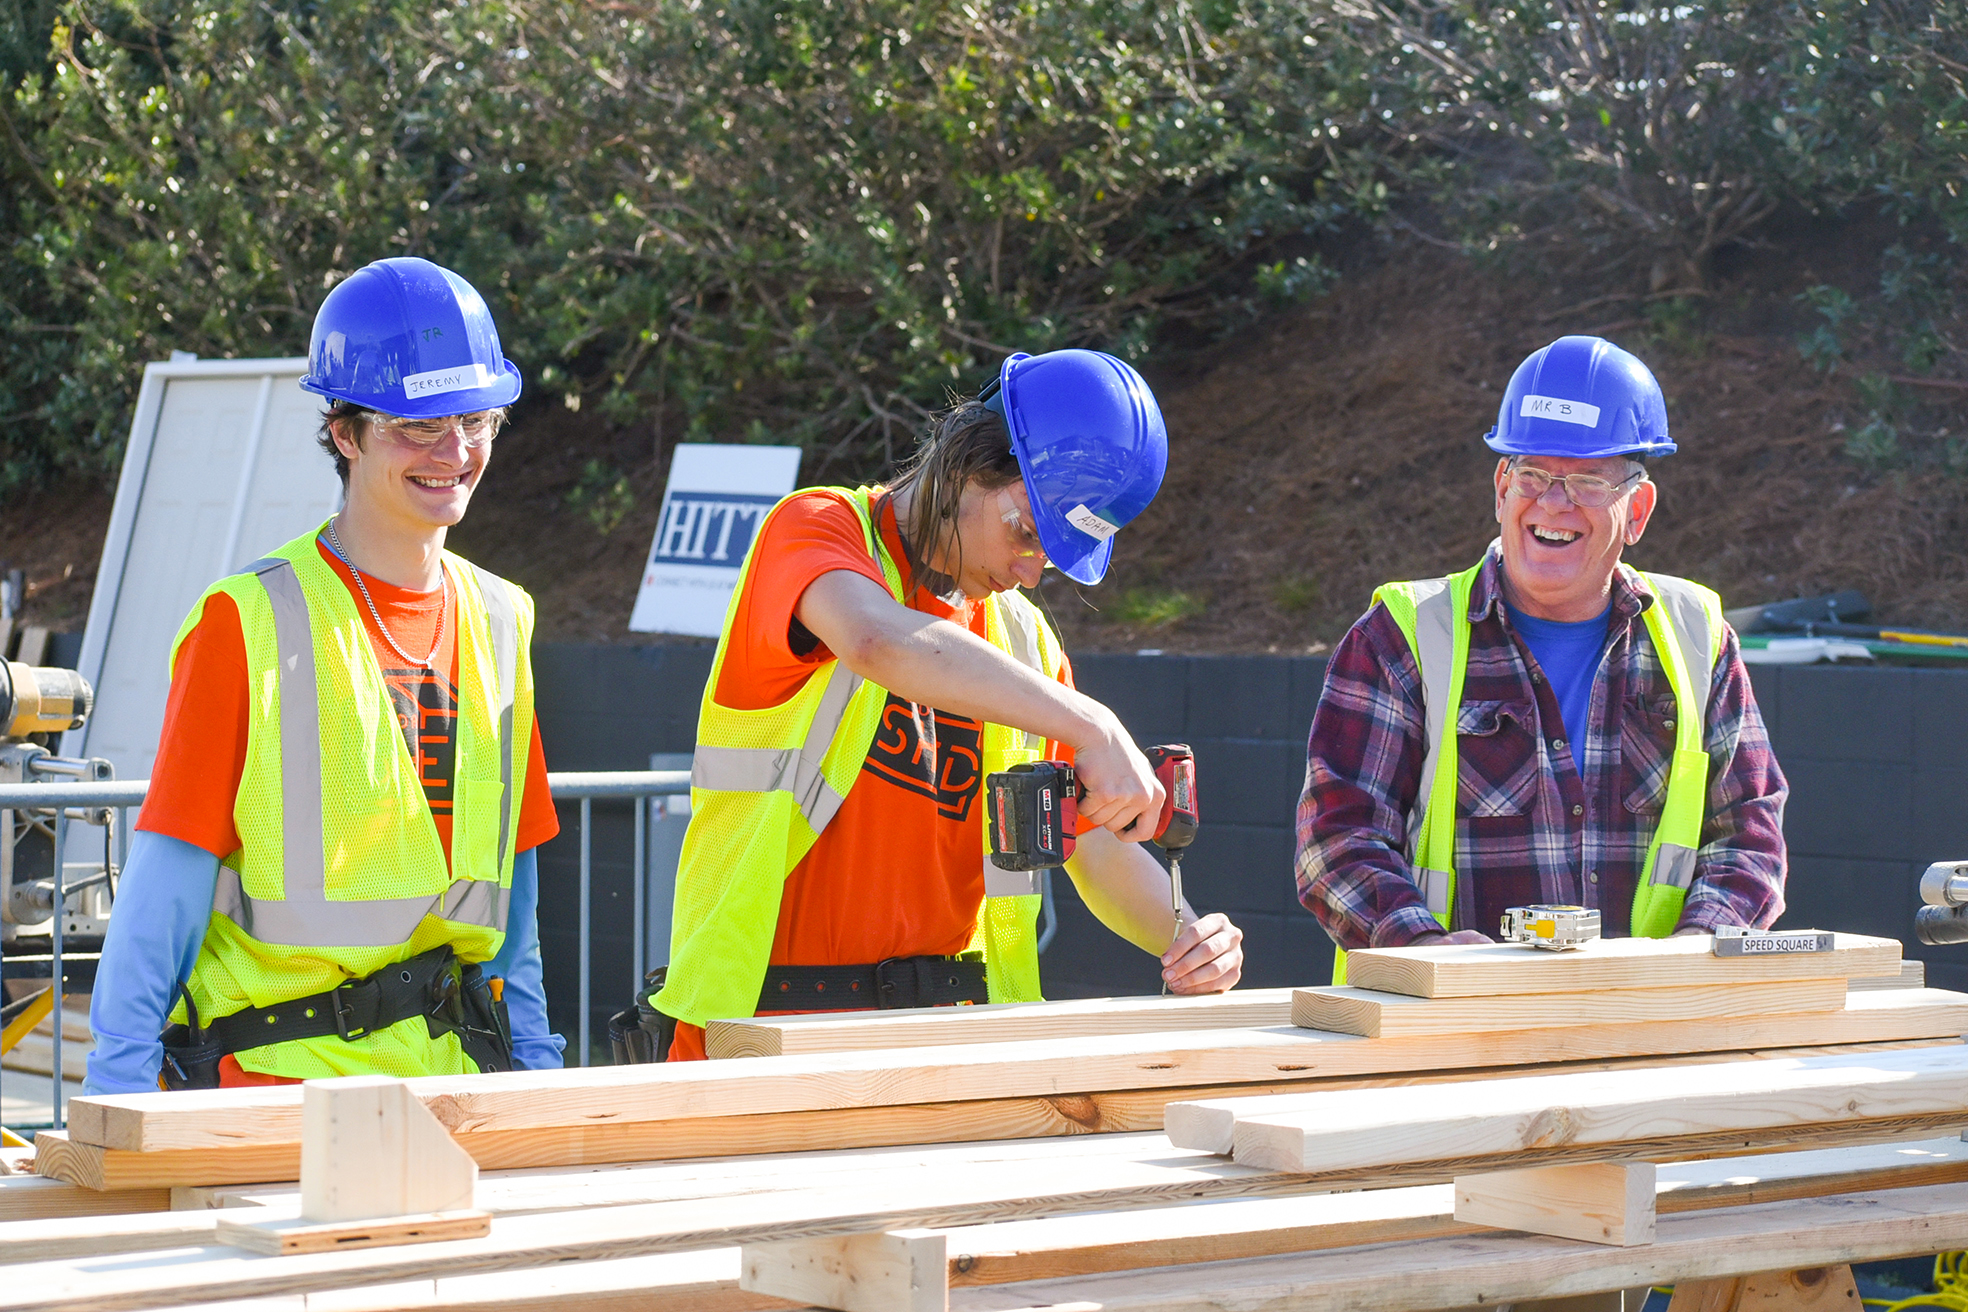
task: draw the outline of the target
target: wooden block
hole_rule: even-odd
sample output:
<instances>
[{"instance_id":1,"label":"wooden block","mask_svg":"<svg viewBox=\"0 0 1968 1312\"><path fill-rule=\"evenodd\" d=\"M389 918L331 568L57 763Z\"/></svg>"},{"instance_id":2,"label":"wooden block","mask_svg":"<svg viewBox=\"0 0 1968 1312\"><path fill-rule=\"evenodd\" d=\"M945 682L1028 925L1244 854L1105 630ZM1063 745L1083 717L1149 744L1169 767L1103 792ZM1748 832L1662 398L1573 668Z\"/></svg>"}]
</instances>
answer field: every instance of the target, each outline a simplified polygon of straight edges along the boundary
<instances>
[{"instance_id":1,"label":"wooden block","mask_svg":"<svg viewBox=\"0 0 1968 1312\"><path fill-rule=\"evenodd\" d=\"M1783 956L1715 957L1710 936L1698 935L1657 940L1633 938L1596 940L1575 951L1553 952L1516 944L1485 944L1361 950L1347 955L1347 976L1350 986L1421 997L1461 997L1758 982L1835 976L1845 978L1898 977L1902 952L1898 940L1838 933L1832 952Z\"/></svg>"},{"instance_id":2,"label":"wooden block","mask_svg":"<svg viewBox=\"0 0 1968 1312\"><path fill-rule=\"evenodd\" d=\"M705 1048L712 1058L775 1056L809 1053L1205 1029L1275 1026L1291 1023L1292 989L1276 988L1190 997L1132 997L721 1020L706 1025Z\"/></svg>"},{"instance_id":3,"label":"wooden block","mask_svg":"<svg viewBox=\"0 0 1968 1312\"><path fill-rule=\"evenodd\" d=\"M1865 977L1848 980L1849 989L1872 989L1925 988L1925 962L1917 960L1902 960L1899 976Z\"/></svg>"},{"instance_id":4,"label":"wooden block","mask_svg":"<svg viewBox=\"0 0 1968 1312\"><path fill-rule=\"evenodd\" d=\"M332 1252L352 1249L480 1238L490 1234L491 1214L480 1210L458 1210L372 1219L319 1222L300 1217L248 1221L221 1213L213 1218L217 1243L272 1255Z\"/></svg>"},{"instance_id":5,"label":"wooden block","mask_svg":"<svg viewBox=\"0 0 1968 1312\"><path fill-rule=\"evenodd\" d=\"M942 1233L921 1230L851 1235L742 1246L741 1289L846 1312L946 1312L948 1301L946 1238Z\"/></svg>"},{"instance_id":6,"label":"wooden block","mask_svg":"<svg viewBox=\"0 0 1968 1312\"><path fill-rule=\"evenodd\" d=\"M1325 1172L1600 1146L1634 1146L1711 1135L1741 1135L1745 1143L1783 1143L1788 1132L1919 1121L1935 1126L1968 1118L1968 1046L1950 1045L1889 1053L1693 1065L1658 1071L1511 1077L1456 1086L1308 1093L1294 1107L1236 1119L1233 1151L1238 1162L1285 1171Z\"/></svg>"},{"instance_id":7,"label":"wooden block","mask_svg":"<svg viewBox=\"0 0 1968 1312\"><path fill-rule=\"evenodd\" d=\"M1295 992L1291 1022L1300 1027L1375 1038L1521 1030L1698 1019L1741 1018L1840 1011L1846 1006L1847 982L1843 977L1732 984L1616 989L1579 993L1519 994L1491 997L1416 997L1352 987L1302 989Z\"/></svg>"},{"instance_id":8,"label":"wooden block","mask_svg":"<svg viewBox=\"0 0 1968 1312\"><path fill-rule=\"evenodd\" d=\"M613 1141L633 1125L686 1119L1009 1098L1069 1099L1106 1092L1461 1069L1633 1056L1961 1036L1968 1027L1968 996L1931 989L1851 994L1842 1013L1529 1031L1507 1046L1486 1034L1372 1040L1298 1029L1203 1031L768 1058L745 1062L682 1063L419 1079L410 1085L464 1144L492 1131L553 1129ZM76 1100L75 1141L142 1152L299 1142L300 1093L291 1087L126 1095ZM165 1183L216 1183L193 1176Z\"/></svg>"},{"instance_id":9,"label":"wooden block","mask_svg":"<svg viewBox=\"0 0 1968 1312\"><path fill-rule=\"evenodd\" d=\"M472 1210L479 1167L401 1080L377 1075L307 1081L303 1086L303 1130L300 1165L301 1217L317 1223L411 1217L452 1216ZM270 1251L313 1251L342 1242L312 1240L315 1250L283 1246ZM373 1238L355 1246L392 1241Z\"/></svg>"},{"instance_id":10,"label":"wooden block","mask_svg":"<svg viewBox=\"0 0 1968 1312\"><path fill-rule=\"evenodd\" d=\"M1676 1283L1668 1312L1860 1312L1862 1304L1849 1263L1781 1272L1765 1272L1742 1277Z\"/></svg>"},{"instance_id":11,"label":"wooden block","mask_svg":"<svg viewBox=\"0 0 1968 1312\"><path fill-rule=\"evenodd\" d=\"M1460 1176L1454 1180L1454 1214L1458 1222L1619 1246L1650 1244L1655 1238L1656 1172L1652 1163L1598 1162Z\"/></svg>"}]
</instances>

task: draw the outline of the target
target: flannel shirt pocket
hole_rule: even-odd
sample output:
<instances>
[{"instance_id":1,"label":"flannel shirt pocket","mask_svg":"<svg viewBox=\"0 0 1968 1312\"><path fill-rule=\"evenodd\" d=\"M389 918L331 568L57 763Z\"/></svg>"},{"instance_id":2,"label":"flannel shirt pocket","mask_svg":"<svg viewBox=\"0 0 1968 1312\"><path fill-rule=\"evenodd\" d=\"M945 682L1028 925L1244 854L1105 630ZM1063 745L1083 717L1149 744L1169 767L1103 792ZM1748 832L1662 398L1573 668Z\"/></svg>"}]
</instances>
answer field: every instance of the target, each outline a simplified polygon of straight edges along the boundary
<instances>
[{"instance_id":1,"label":"flannel shirt pocket","mask_svg":"<svg viewBox=\"0 0 1968 1312\"><path fill-rule=\"evenodd\" d=\"M1464 701L1459 709L1457 720L1459 770L1459 810L1470 819L1522 816L1532 807L1538 789L1540 764L1533 703L1521 701Z\"/></svg>"},{"instance_id":2,"label":"flannel shirt pocket","mask_svg":"<svg viewBox=\"0 0 1968 1312\"><path fill-rule=\"evenodd\" d=\"M1659 815L1664 806L1675 741L1676 700L1671 694L1659 696L1627 698L1621 712L1619 785L1626 810L1635 814Z\"/></svg>"}]
</instances>

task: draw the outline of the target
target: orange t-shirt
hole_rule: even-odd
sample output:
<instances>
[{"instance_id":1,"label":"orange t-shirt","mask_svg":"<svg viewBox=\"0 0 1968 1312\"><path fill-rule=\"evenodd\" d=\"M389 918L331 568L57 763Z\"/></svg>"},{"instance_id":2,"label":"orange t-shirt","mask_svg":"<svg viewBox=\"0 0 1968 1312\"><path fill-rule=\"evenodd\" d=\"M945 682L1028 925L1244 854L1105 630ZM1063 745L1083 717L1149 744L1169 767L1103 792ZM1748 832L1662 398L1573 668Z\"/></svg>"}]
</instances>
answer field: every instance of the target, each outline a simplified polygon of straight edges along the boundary
<instances>
[{"instance_id":1,"label":"orange t-shirt","mask_svg":"<svg viewBox=\"0 0 1968 1312\"><path fill-rule=\"evenodd\" d=\"M178 650L151 786L136 827L191 843L223 859L241 847L232 812L248 750L249 688L244 637L237 605L223 593L209 597L200 620ZM384 623L406 652L429 652L441 612L444 616L443 645L433 663L445 676L403 660L382 636L347 567L318 539L317 548L346 586L363 621L414 761L448 862L451 839L458 659L455 643L455 587L415 593L363 575ZM536 720L515 849L522 852L554 837L559 827L547 783L543 749Z\"/></svg>"},{"instance_id":2,"label":"orange t-shirt","mask_svg":"<svg viewBox=\"0 0 1968 1312\"><path fill-rule=\"evenodd\" d=\"M971 946L984 900L981 722L912 703L890 693L860 777L815 845L786 878L770 961L774 965L870 964L898 956L958 954ZM857 514L834 494L799 493L772 514L755 549L763 567L753 569L730 620L716 694L717 702L733 709L761 709L790 699L832 653L798 623L794 612L806 589L825 572L850 569L886 588L881 568L867 552ZM985 607L965 604L960 611L914 585L891 503L884 496L878 502L879 528L890 557L902 567L911 609L964 625L985 637ZM702 1058L701 1028L680 1022L670 1059ZM1071 748L1048 742L1047 758L1071 762ZM1071 665L1061 664L1060 682L1072 687Z\"/></svg>"}]
</instances>

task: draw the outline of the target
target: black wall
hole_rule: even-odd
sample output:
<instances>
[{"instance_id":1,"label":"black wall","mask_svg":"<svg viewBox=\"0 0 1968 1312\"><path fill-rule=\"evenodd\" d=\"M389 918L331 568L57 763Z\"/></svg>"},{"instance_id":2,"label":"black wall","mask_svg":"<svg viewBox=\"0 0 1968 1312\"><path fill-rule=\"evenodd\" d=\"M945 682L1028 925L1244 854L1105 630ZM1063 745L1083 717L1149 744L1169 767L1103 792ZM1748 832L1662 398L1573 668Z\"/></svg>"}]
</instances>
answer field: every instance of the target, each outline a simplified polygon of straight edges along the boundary
<instances>
[{"instance_id":1,"label":"black wall","mask_svg":"<svg viewBox=\"0 0 1968 1312\"><path fill-rule=\"evenodd\" d=\"M1753 670L1754 685L1792 790L1786 821L1791 867L1785 924L1901 937L1936 986L1968 989L1968 947L1930 949L1910 939L1918 875L1929 861L1968 855L1968 670L1764 665ZM1331 945L1312 916L1296 903L1292 871L1294 809L1304 775L1304 740L1325 671L1316 658L1088 655L1074 661L1079 687L1114 708L1139 742L1186 741L1196 750L1204 825L1184 861L1185 889L1197 909L1226 911L1245 929L1250 986L1317 984L1330 977ZM646 770L651 752L689 752L711 655L710 645L637 648L544 643L534 651L541 721L551 769ZM633 981L630 868L633 814L627 803L597 803L593 855L593 1035L605 1043L605 1014L624 1004ZM1158 992L1156 962L1100 927L1061 876L1054 881L1061 929L1043 959L1047 994L1057 997ZM578 805L561 805L563 835L542 850L542 932L554 1022L571 1037L576 1024Z\"/></svg>"}]
</instances>

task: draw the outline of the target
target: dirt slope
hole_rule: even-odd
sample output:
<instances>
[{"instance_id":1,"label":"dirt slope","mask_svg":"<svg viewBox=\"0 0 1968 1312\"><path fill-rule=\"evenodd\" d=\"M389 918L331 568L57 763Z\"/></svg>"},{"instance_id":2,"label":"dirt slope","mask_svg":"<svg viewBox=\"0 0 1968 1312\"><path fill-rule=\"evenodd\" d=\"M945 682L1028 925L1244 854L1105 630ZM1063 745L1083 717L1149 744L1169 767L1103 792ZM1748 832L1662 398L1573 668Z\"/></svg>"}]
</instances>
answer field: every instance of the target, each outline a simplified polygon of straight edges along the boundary
<instances>
[{"instance_id":1,"label":"dirt slope","mask_svg":"<svg viewBox=\"0 0 1968 1312\"><path fill-rule=\"evenodd\" d=\"M1856 586L1892 621L1943 628L1968 628L1968 480L1932 470L1869 475L1841 453L1854 401L1849 381L1815 375L1796 355L1797 289L1859 268L1850 231L1742 261L1694 327L1651 333L1632 299L1584 278L1556 286L1422 246L1359 259L1331 296L1216 345L1149 366L1173 436L1169 478L1157 503L1121 536L1110 580L1087 590L1051 574L1044 597L1076 650L1316 651L1341 635L1380 581L1441 573L1474 560L1493 531L1487 481L1492 459L1480 443L1512 367L1527 351L1564 332L1603 331L1649 360L1664 383L1680 455L1656 463L1662 508L1632 563L1705 581L1734 605ZM550 407L521 414L453 546L535 592L543 640L650 641L625 629L641 561L650 541L669 453L649 424L611 432L597 418ZM0 507L0 563L28 568L33 587L26 619L64 629L81 627L109 506L106 490L76 486ZM567 499L588 460L600 456L629 471L637 505L605 536ZM848 471L806 469L805 478L844 479Z\"/></svg>"}]
</instances>

